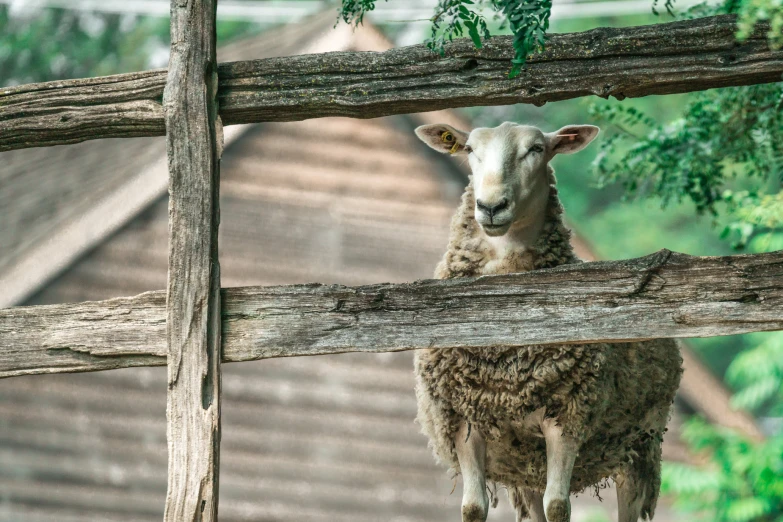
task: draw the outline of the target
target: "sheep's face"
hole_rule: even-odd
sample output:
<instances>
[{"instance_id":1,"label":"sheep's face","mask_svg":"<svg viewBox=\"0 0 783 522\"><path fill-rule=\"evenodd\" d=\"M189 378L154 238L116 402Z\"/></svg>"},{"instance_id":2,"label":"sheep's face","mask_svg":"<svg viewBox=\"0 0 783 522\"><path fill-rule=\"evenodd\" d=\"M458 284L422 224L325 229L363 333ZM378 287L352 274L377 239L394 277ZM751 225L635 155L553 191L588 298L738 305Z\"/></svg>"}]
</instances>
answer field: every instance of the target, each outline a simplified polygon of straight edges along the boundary
<instances>
[{"instance_id":1,"label":"sheep's face","mask_svg":"<svg viewBox=\"0 0 783 522\"><path fill-rule=\"evenodd\" d=\"M488 236L495 237L503 236L513 227L523 227L535 221L545 210L549 192L547 165L554 155L560 153L569 154L579 151L592 141L599 131L598 127L587 125L570 125L552 133L545 133L535 127L506 122L495 128L479 128L467 133L442 124L426 125L416 129L417 136L431 147L440 152L467 156L473 175L473 185L476 202L474 211L476 220Z\"/></svg>"}]
</instances>

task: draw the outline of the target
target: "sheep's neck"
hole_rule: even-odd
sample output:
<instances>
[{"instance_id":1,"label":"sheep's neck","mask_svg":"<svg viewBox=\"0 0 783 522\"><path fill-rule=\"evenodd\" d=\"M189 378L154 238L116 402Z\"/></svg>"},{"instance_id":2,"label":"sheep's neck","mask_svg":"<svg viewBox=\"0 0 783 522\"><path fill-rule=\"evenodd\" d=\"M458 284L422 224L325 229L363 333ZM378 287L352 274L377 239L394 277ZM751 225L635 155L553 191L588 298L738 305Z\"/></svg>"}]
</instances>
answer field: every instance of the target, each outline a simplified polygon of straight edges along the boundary
<instances>
[{"instance_id":1,"label":"sheep's neck","mask_svg":"<svg viewBox=\"0 0 783 522\"><path fill-rule=\"evenodd\" d=\"M546 192L537 197L537 200L530 205L533 209L533 214L523 221L514 224L507 233L499 237L488 236L481 230L485 240L494 250L495 259L501 259L509 255L520 254L533 250L542 234L547 218L547 210L550 186L546 186Z\"/></svg>"},{"instance_id":2,"label":"sheep's neck","mask_svg":"<svg viewBox=\"0 0 783 522\"><path fill-rule=\"evenodd\" d=\"M501 237L489 237L479 226L479 234L486 245L484 262L479 271L483 274L503 274L527 271L535 268L542 248L546 248L544 233L544 229L548 219L552 218L547 211L546 200L542 209L535 217L531 217L524 225L514 227Z\"/></svg>"},{"instance_id":3,"label":"sheep's neck","mask_svg":"<svg viewBox=\"0 0 783 522\"><path fill-rule=\"evenodd\" d=\"M570 243L570 231L562 224L562 209L555 185L556 181L551 166L548 170L548 182L545 189L523 204L527 213L519 217L516 222L504 236L497 238L488 236L479 226L476 230L484 245L485 258L478 272L482 274L500 274L520 272L559 265L576 261Z\"/></svg>"},{"instance_id":4,"label":"sheep's neck","mask_svg":"<svg viewBox=\"0 0 783 522\"><path fill-rule=\"evenodd\" d=\"M435 273L436 278L446 279L460 277L521 272L578 262L570 244L570 231L563 225L562 216L563 210L558 197L553 169L549 168L548 172L549 182L549 193L543 211L537 213L541 218L534 223L526 219L523 233L516 231L506 239L507 243L500 241L493 244L483 231L474 218L475 201L472 183L468 185L463 195L461 204L452 221L449 247Z\"/></svg>"}]
</instances>

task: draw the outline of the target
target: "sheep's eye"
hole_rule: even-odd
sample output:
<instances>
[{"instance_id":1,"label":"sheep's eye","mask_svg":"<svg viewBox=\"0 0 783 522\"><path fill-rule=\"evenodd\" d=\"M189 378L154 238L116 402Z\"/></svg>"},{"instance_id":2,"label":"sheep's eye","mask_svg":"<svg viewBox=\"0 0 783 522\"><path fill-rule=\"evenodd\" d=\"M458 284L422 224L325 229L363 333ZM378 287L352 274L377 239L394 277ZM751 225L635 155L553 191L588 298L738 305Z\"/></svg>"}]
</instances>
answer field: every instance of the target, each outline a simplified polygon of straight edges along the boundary
<instances>
[{"instance_id":1,"label":"sheep's eye","mask_svg":"<svg viewBox=\"0 0 783 522\"><path fill-rule=\"evenodd\" d=\"M541 145L537 144L536 144L529 149L530 152L538 153L543 152L543 148Z\"/></svg>"},{"instance_id":2,"label":"sheep's eye","mask_svg":"<svg viewBox=\"0 0 783 522\"><path fill-rule=\"evenodd\" d=\"M464 146L464 151L469 154L473 152L473 150L471 146L467 145Z\"/></svg>"}]
</instances>

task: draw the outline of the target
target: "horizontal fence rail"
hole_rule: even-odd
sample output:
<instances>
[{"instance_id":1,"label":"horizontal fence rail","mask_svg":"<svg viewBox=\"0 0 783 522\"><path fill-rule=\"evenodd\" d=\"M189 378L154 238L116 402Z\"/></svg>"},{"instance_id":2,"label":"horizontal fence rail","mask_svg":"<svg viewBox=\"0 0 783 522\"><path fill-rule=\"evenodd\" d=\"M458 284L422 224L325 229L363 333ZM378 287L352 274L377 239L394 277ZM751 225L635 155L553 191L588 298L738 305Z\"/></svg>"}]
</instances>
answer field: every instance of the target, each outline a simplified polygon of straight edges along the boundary
<instances>
[{"instance_id":1,"label":"horizontal fence rail","mask_svg":"<svg viewBox=\"0 0 783 522\"><path fill-rule=\"evenodd\" d=\"M222 290L222 358L226 363L277 357L339 353L351 351L377 352L427 348L494 346L636 340L660 337L704 337L783 329L783 252L721 257L695 257L664 250L652 255L630 260L578 264L520 274L440 281L430 280L407 284L384 284L355 287L316 284L270 287L227 288ZM88 371L166 364L165 292L159 291L109 301L0 309L0 377L28 374Z\"/></svg>"},{"instance_id":2,"label":"horizontal fence rail","mask_svg":"<svg viewBox=\"0 0 783 522\"><path fill-rule=\"evenodd\" d=\"M368 118L457 107L547 102L592 95L618 98L697 91L718 87L747 85L780 81L783 74L783 50L769 50L766 37L769 25L760 22L753 36L740 44L735 37L735 17L726 15L693 20L626 28L602 28L580 33L552 35L544 53L532 57L523 73L513 81L507 75L513 52L510 37L492 37L480 51L466 38L449 45L443 57L420 45L382 52L341 52L220 64L218 100L224 125L270 121L290 121L329 116ZM57 145L102 138L164 135L165 129L161 100L166 79L165 69L105 77L35 84L0 89L0 151L28 147Z\"/></svg>"}]
</instances>

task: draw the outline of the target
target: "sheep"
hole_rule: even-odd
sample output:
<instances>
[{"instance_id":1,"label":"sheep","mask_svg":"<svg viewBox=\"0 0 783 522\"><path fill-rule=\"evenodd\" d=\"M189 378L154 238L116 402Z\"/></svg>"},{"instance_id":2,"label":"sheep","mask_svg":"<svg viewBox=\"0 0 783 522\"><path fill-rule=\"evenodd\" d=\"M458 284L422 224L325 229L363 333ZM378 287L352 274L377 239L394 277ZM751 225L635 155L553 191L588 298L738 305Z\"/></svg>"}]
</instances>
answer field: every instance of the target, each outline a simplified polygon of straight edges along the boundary
<instances>
[{"instance_id":1,"label":"sheep","mask_svg":"<svg viewBox=\"0 0 783 522\"><path fill-rule=\"evenodd\" d=\"M663 339L642 342L419 350L415 354L417 420L437 459L463 477L462 522L485 522L489 506L488 489L495 506L497 485L506 486L517 521L570 522L570 493L605 486L611 477L617 487L619 522L635 522L641 517L652 520L660 487L661 442L682 371L682 361L676 341ZM564 226L554 173L548 162L557 154L572 154L586 147L600 130L591 125L570 125L548 134L534 127L507 122L495 128L478 128L469 133L444 125L425 125L414 130L419 138L436 151L467 157L473 173L451 225L449 248L435 271L437 279L528 271L581 262L572 251L569 230Z\"/></svg>"}]
</instances>

